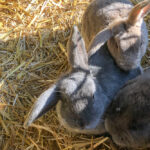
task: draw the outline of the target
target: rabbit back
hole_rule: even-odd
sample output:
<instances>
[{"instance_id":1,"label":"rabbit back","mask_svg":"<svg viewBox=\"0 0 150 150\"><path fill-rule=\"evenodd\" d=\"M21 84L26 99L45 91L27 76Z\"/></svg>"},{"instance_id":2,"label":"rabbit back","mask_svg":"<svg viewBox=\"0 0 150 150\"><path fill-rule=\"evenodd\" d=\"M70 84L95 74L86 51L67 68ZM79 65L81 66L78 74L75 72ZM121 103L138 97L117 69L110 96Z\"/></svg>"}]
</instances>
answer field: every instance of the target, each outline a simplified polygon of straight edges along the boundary
<instances>
[{"instance_id":1,"label":"rabbit back","mask_svg":"<svg viewBox=\"0 0 150 150\"><path fill-rule=\"evenodd\" d=\"M116 97L108 109L107 113L106 114L106 118L105 125L107 130L111 135L115 143L121 146L138 148L139 147L150 147L150 108L150 69L149 69L140 76L128 82L118 93Z\"/></svg>"},{"instance_id":2,"label":"rabbit back","mask_svg":"<svg viewBox=\"0 0 150 150\"><path fill-rule=\"evenodd\" d=\"M132 79L141 74L142 72L141 68L139 67L136 68L129 71L124 71L119 68L112 57L108 50L108 47L106 43L100 48L100 49L89 58L89 63L91 67L90 68L93 75L101 86L106 96L109 97L110 101L112 100L118 91L127 81Z\"/></svg>"}]
</instances>

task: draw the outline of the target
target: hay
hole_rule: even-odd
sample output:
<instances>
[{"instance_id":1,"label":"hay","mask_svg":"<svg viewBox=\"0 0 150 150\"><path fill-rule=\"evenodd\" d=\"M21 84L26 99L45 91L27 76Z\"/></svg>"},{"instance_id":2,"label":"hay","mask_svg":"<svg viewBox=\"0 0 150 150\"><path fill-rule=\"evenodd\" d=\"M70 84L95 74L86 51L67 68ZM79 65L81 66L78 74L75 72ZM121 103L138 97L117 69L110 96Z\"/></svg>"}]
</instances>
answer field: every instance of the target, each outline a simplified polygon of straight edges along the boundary
<instances>
[{"instance_id":1,"label":"hay","mask_svg":"<svg viewBox=\"0 0 150 150\"><path fill-rule=\"evenodd\" d=\"M11 0L0 0L0 150L58 150L83 149L94 150L99 149L103 150L112 149L116 149L107 137L97 137L82 135L75 135L67 132L59 123L55 111L49 112L33 124L30 128L26 130L22 127L27 114L33 103L40 94L50 85L56 81L61 74L67 71L69 67L67 59L66 44L72 25L80 23L82 15L88 4L91 0L35 0L17 0L19 1ZM143 67L148 67L150 64L149 58L150 54L149 52L142 61ZM150 28L150 15L146 19L146 20Z\"/></svg>"}]
</instances>

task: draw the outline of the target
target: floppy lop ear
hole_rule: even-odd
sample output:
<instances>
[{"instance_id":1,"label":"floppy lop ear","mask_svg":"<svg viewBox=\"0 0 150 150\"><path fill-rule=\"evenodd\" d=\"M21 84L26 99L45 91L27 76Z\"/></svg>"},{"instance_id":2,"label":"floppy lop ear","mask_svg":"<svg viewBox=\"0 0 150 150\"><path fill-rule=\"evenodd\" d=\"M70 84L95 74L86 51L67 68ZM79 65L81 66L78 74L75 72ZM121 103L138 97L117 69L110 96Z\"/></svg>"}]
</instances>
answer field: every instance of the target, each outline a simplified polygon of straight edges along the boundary
<instances>
[{"instance_id":1,"label":"floppy lop ear","mask_svg":"<svg viewBox=\"0 0 150 150\"><path fill-rule=\"evenodd\" d=\"M29 126L33 121L37 119L41 116L43 115L48 111L54 106L56 105L59 99L59 94L58 90L57 83L53 85L52 85L49 89L42 93L37 100L29 113L27 118L24 124L24 126L25 128ZM86 51L84 42L81 36L77 27L75 26L74 25L72 32L71 31L71 36L68 43L69 55L70 62L72 66L72 68L78 68L87 69L88 67L88 59Z\"/></svg>"},{"instance_id":2,"label":"floppy lop ear","mask_svg":"<svg viewBox=\"0 0 150 150\"><path fill-rule=\"evenodd\" d=\"M133 25L138 21L148 14L150 11L150 0L145 0L136 5L135 6L130 12L129 15L127 22L132 25Z\"/></svg>"},{"instance_id":3,"label":"floppy lop ear","mask_svg":"<svg viewBox=\"0 0 150 150\"><path fill-rule=\"evenodd\" d=\"M70 64L72 65L72 68L77 68L77 67L85 69L88 69L88 56L86 50L84 41L77 27L78 26L74 26L71 33L69 41L68 40L67 46L69 57Z\"/></svg>"},{"instance_id":4,"label":"floppy lop ear","mask_svg":"<svg viewBox=\"0 0 150 150\"><path fill-rule=\"evenodd\" d=\"M25 128L29 126L33 121L37 119L48 111L54 106L57 104L59 98L58 95L57 90L56 92L57 86L55 84L53 85L48 89L41 94L31 109L24 124L24 126Z\"/></svg>"}]
</instances>

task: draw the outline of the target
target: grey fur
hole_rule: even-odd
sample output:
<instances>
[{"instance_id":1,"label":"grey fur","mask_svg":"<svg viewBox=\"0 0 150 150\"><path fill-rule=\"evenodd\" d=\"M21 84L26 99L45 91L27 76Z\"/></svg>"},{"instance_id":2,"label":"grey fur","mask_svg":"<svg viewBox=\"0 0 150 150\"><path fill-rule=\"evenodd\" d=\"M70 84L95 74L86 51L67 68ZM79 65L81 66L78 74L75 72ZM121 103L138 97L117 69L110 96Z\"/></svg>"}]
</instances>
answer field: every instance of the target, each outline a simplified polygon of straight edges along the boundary
<instances>
[{"instance_id":1,"label":"grey fur","mask_svg":"<svg viewBox=\"0 0 150 150\"><path fill-rule=\"evenodd\" d=\"M57 103L57 112L59 120L63 126L72 132L75 132L89 134L99 134L105 132L104 123L104 114L106 109L117 92L128 80L132 79L141 73L141 69L137 68L129 71L123 71L118 67L109 53L108 49L106 44L104 44L111 36L111 35L98 43L101 45L98 50L92 53L92 44L90 53L89 58L86 52L84 41L79 32L77 27L75 26L72 32L68 43L69 57L70 63L72 67L71 71L67 74L60 78L57 83L53 85L40 96L35 104L31 110L25 122L24 126L29 126L32 122L52 108ZM93 38L93 43L97 42L96 36L94 40ZM107 29L102 33L109 32ZM100 38L102 36L99 34Z\"/></svg>"},{"instance_id":2,"label":"grey fur","mask_svg":"<svg viewBox=\"0 0 150 150\"><path fill-rule=\"evenodd\" d=\"M127 0L94 0L89 6L85 12L82 21L82 34L86 44L86 49L87 47L88 51L92 50L88 47L91 45L91 42L96 35L103 30L107 28L108 28L112 31L104 34L103 33L103 38L105 38L109 34L113 34L113 37L107 41L107 44L110 52L113 57L118 65L118 66L124 70L128 70L133 69L139 66L140 66L141 59L145 53L148 42L148 35L146 26L144 20L143 22L143 17L149 12L150 8L150 1L146 0L138 4L134 7L133 6L131 2ZM93 46L97 47L97 44L93 45ZM140 10L138 14L137 9ZM139 15L134 15L137 14Z\"/></svg>"},{"instance_id":3,"label":"grey fur","mask_svg":"<svg viewBox=\"0 0 150 150\"><path fill-rule=\"evenodd\" d=\"M113 100L106 113L106 117L105 124L107 131L111 134L113 139L115 143L121 146L126 147L140 148L150 147L150 69L149 69L141 75L134 79L127 82L127 83L118 93L114 100Z\"/></svg>"}]
</instances>

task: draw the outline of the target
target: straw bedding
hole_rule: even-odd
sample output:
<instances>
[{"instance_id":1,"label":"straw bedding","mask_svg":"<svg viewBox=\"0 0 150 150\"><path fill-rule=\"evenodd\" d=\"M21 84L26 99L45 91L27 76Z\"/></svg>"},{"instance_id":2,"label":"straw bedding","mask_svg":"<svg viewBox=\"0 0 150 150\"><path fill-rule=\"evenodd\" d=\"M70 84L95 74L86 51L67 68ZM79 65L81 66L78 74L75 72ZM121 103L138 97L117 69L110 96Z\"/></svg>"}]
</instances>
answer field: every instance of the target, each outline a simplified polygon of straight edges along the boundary
<instances>
[{"instance_id":1,"label":"straw bedding","mask_svg":"<svg viewBox=\"0 0 150 150\"><path fill-rule=\"evenodd\" d=\"M76 135L68 133L59 123L54 109L36 121L32 126L27 129L23 129L23 124L27 114L32 105L38 96L53 83L64 73L69 69L69 65L67 59L66 43L69 36L70 30L74 24L79 24L83 13L91 0L0 0L0 150L58 150L56 149L64 150L86 150L84 149L93 150L100 149L98 150L116 149L108 137ZM146 56L143 58L142 65L147 68L150 64L150 53L147 52ZM146 21L149 28L150 26L150 16L146 16ZM132 2L137 3L135 0Z\"/></svg>"}]
</instances>

